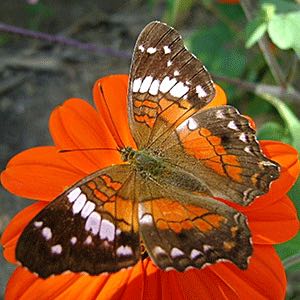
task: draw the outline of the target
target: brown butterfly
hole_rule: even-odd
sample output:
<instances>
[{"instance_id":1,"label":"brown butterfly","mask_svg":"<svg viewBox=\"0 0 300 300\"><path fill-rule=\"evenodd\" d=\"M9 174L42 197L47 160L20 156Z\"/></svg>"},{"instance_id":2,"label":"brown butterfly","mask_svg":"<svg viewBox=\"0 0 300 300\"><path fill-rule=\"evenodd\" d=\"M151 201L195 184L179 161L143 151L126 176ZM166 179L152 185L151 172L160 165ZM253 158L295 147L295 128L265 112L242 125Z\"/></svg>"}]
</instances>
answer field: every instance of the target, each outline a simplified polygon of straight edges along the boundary
<instances>
[{"instance_id":1,"label":"brown butterfly","mask_svg":"<svg viewBox=\"0 0 300 300\"><path fill-rule=\"evenodd\" d=\"M17 244L16 256L22 265L44 278L69 270L73 272L86 272L92 275L119 270L136 264L141 257L140 242L154 262L162 270L173 269L183 271L190 267L198 268L224 260L232 262L242 269L246 269L252 252L251 237L246 216L215 198L226 199L240 205L248 205L258 196L268 192L270 183L279 176L279 166L263 155L256 140L255 133L248 121L233 106L204 107L214 98L215 90L211 77L201 62L184 47L181 36L172 28L160 22L152 22L145 27L136 43L131 66L128 99L128 113L131 132L138 148L124 147L119 150L123 163L100 170L84 178L54 200L35 217L24 230Z\"/></svg>"}]
</instances>

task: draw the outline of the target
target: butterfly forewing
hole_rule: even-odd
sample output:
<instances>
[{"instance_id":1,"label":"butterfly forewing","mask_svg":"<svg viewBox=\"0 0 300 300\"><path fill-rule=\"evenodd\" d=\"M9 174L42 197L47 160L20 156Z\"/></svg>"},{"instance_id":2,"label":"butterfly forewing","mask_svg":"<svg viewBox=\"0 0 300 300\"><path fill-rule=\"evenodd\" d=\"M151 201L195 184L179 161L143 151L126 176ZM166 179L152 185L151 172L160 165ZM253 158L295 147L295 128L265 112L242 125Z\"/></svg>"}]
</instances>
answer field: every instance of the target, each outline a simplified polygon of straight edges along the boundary
<instances>
[{"instance_id":1,"label":"butterfly forewing","mask_svg":"<svg viewBox=\"0 0 300 300\"><path fill-rule=\"evenodd\" d=\"M179 124L202 107L211 101L215 93L212 81L210 76L201 62L185 48L181 36L172 28L160 22L153 22L146 26L140 35L137 41L134 52L131 66L128 97L129 99L129 119L132 134L139 148L150 145L152 141L165 134L177 124Z\"/></svg>"},{"instance_id":2,"label":"butterfly forewing","mask_svg":"<svg viewBox=\"0 0 300 300\"><path fill-rule=\"evenodd\" d=\"M68 270L75 272L85 272L94 275L104 272L114 272L133 265L138 261L140 256L139 247L139 236L137 218L137 203L134 198L134 176L126 165L118 165L104 169L93 174L83 180L53 201L30 222L23 232L17 244L16 255L17 260L31 271L36 273L41 277L45 278L55 274L60 274Z\"/></svg>"}]
</instances>

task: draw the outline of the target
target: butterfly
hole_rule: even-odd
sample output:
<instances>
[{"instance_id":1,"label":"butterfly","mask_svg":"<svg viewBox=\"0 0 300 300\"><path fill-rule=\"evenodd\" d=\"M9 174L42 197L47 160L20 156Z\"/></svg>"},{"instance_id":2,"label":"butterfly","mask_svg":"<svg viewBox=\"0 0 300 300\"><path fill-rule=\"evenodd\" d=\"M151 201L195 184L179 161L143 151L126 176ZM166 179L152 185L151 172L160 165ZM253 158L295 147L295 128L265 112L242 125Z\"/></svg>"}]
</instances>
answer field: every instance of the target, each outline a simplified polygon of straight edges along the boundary
<instances>
[{"instance_id":1,"label":"butterfly","mask_svg":"<svg viewBox=\"0 0 300 300\"><path fill-rule=\"evenodd\" d=\"M16 250L16 258L22 265L43 278L69 271L95 275L107 272L111 273L135 265L146 252L159 269L184 271L192 267L199 268L222 261L229 261L241 269L246 269L253 251L250 232L246 216L219 199L224 199L246 207L258 196L268 192L270 183L279 177L279 165L263 155L255 136L255 130L250 126L249 121L232 106L226 105L207 108L207 104L215 97L214 84L209 73L200 61L186 49L178 32L165 24L156 21L147 25L140 34L134 50L130 72L128 95L128 117L131 132L137 147L124 146L118 150L123 162L100 170L84 178L55 199L31 220L20 236ZM141 243L147 252L141 251Z\"/></svg>"}]
</instances>

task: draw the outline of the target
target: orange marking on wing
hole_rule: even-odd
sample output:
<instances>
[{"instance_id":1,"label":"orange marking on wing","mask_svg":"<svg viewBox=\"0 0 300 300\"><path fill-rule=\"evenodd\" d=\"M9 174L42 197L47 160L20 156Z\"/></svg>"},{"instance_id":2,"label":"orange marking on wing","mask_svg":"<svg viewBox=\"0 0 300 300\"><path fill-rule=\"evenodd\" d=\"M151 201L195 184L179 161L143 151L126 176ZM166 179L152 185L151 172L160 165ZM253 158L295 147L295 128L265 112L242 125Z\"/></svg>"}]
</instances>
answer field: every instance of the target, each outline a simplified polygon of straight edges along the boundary
<instances>
[{"instance_id":1,"label":"orange marking on wing","mask_svg":"<svg viewBox=\"0 0 300 300\"><path fill-rule=\"evenodd\" d=\"M96 188L93 192L96 198L102 201L103 202L107 201L109 198L106 196L108 195L106 195L97 189Z\"/></svg>"},{"instance_id":2,"label":"orange marking on wing","mask_svg":"<svg viewBox=\"0 0 300 300\"><path fill-rule=\"evenodd\" d=\"M184 132L180 132L180 138L183 142L183 145L187 153L193 156L198 159L202 160L207 159L216 155L216 154L212 145L208 142L206 138L200 135L199 135L198 131L192 131L185 139L185 135L186 136Z\"/></svg>"},{"instance_id":3,"label":"orange marking on wing","mask_svg":"<svg viewBox=\"0 0 300 300\"><path fill-rule=\"evenodd\" d=\"M143 123L145 123L148 127L152 128L154 125L156 118L152 117L150 117L147 115L134 115L136 121Z\"/></svg>"},{"instance_id":4,"label":"orange marking on wing","mask_svg":"<svg viewBox=\"0 0 300 300\"><path fill-rule=\"evenodd\" d=\"M191 103L186 100L180 100L180 103L178 102L171 101L165 98L163 98L159 101L159 105L162 111L161 116L165 121L176 126L180 124L186 119L194 113L194 111L192 108L189 113L187 110L191 108ZM183 116L182 118L180 117Z\"/></svg>"},{"instance_id":5,"label":"orange marking on wing","mask_svg":"<svg viewBox=\"0 0 300 300\"><path fill-rule=\"evenodd\" d=\"M221 226L221 223L224 223L227 219L224 217L217 214L211 214L204 216L203 219L211 224L213 227L218 228Z\"/></svg>"},{"instance_id":6,"label":"orange marking on wing","mask_svg":"<svg viewBox=\"0 0 300 300\"><path fill-rule=\"evenodd\" d=\"M235 238L238 230L238 226L234 226L230 228L231 234L233 238Z\"/></svg>"},{"instance_id":7,"label":"orange marking on wing","mask_svg":"<svg viewBox=\"0 0 300 300\"><path fill-rule=\"evenodd\" d=\"M226 170L229 176L234 180L238 182L242 182L243 181L241 176L242 170L240 167L232 166L225 165Z\"/></svg>"},{"instance_id":8,"label":"orange marking on wing","mask_svg":"<svg viewBox=\"0 0 300 300\"><path fill-rule=\"evenodd\" d=\"M221 143L221 138L216 136L211 136L207 137L207 138L212 145L217 146L215 145L220 145Z\"/></svg>"},{"instance_id":9,"label":"orange marking on wing","mask_svg":"<svg viewBox=\"0 0 300 300\"><path fill-rule=\"evenodd\" d=\"M225 251L231 251L233 247L234 248L236 245L237 244L233 241L224 241L223 243L223 247Z\"/></svg>"},{"instance_id":10,"label":"orange marking on wing","mask_svg":"<svg viewBox=\"0 0 300 300\"><path fill-rule=\"evenodd\" d=\"M142 101L138 100L135 100L134 105L134 106L138 108L144 106L150 108L156 108L158 107L158 103L147 100Z\"/></svg>"},{"instance_id":11,"label":"orange marking on wing","mask_svg":"<svg viewBox=\"0 0 300 300\"><path fill-rule=\"evenodd\" d=\"M157 228L162 230L166 230L169 229L168 223L166 221L162 220L158 220L156 224Z\"/></svg>"},{"instance_id":12,"label":"orange marking on wing","mask_svg":"<svg viewBox=\"0 0 300 300\"><path fill-rule=\"evenodd\" d=\"M224 163L227 164L233 165L236 166L240 166L240 163L238 161L236 156L234 155L224 155L222 158Z\"/></svg>"},{"instance_id":13,"label":"orange marking on wing","mask_svg":"<svg viewBox=\"0 0 300 300\"><path fill-rule=\"evenodd\" d=\"M213 162L221 163L221 157L220 156L216 156L209 159L209 160Z\"/></svg>"},{"instance_id":14,"label":"orange marking on wing","mask_svg":"<svg viewBox=\"0 0 300 300\"><path fill-rule=\"evenodd\" d=\"M212 169L217 173L218 173L219 175L226 176L226 173L224 172L223 167L220 163L212 161L205 161L205 166L206 166Z\"/></svg>"},{"instance_id":15,"label":"orange marking on wing","mask_svg":"<svg viewBox=\"0 0 300 300\"><path fill-rule=\"evenodd\" d=\"M91 181L87 183L87 186L91 189L93 190L96 189L96 184L92 181Z\"/></svg>"},{"instance_id":16,"label":"orange marking on wing","mask_svg":"<svg viewBox=\"0 0 300 300\"><path fill-rule=\"evenodd\" d=\"M200 131L199 131L202 136L207 137L211 135L211 131L206 128L201 128Z\"/></svg>"},{"instance_id":17,"label":"orange marking on wing","mask_svg":"<svg viewBox=\"0 0 300 300\"><path fill-rule=\"evenodd\" d=\"M202 232L208 232L212 230L214 228L206 222L200 219L195 219L197 220L193 221L194 225Z\"/></svg>"},{"instance_id":18,"label":"orange marking on wing","mask_svg":"<svg viewBox=\"0 0 300 300\"><path fill-rule=\"evenodd\" d=\"M189 230L193 228L194 226L191 220L185 220L181 223L182 229L187 230Z\"/></svg>"},{"instance_id":19,"label":"orange marking on wing","mask_svg":"<svg viewBox=\"0 0 300 300\"><path fill-rule=\"evenodd\" d=\"M222 155L226 154L226 151L223 146L219 145L216 145L214 149L215 149L215 151L218 155Z\"/></svg>"},{"instance_id":20,"label":"orange marking on wing","mask_svg":"<svg viewBox=\"0 0 300 300\"><path fill-rule=\"evenodd\" d=\"M208 210L204 208L192 205L185 205L185 207L188 211L190 213L194 215L195 216L202 216L204 214L208 213Z\"/></svg>"},{"instance_id":21,"label":"orange marking on wing","mask_svg":"<svg viewBox=\"0 0 300 300\"><path fill-rule=\"evenodd\" d=\"M255 174L251 176L251 181L255 186L256 184L258 179L257 178L259 175L259 173L255 173Z\"/></svg>"},{"instance_id":22,"label":"orange marking on wing","mask_svg":"<svg viewBox=\"0 0 300 300\"><path fill-rule=\"evenodd\" d=\"M182 231L182 227L180 223L168 223L169 226L171 230L172 230L177 233L180 233Z\"/></svg>"},{"instance_id":23,"label":"orange marking on wing","mask_svg":"<svg viewBox=\"0 0 300 300\"><path fill-rule=\"evenodd\" d=\"M122 185L122 184L116 181L113 181L109 176L103 175L101 177L104 181L106 186L115 190L116 191L120 189Z\"/></svg>"}]
</instances>

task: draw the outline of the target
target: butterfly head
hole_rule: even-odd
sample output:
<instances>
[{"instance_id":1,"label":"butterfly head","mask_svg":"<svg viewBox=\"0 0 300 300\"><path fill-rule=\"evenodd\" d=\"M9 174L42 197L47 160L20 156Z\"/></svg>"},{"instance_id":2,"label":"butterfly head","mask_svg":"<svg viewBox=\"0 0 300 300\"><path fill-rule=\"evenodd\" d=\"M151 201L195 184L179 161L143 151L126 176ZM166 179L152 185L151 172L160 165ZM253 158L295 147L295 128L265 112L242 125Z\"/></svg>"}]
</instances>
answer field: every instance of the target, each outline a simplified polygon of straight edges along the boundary
<instances>
[{"instance_id":1,"label":"butterfly head","mask_svg":"<svg viewBox=\"0 0 300 300\"><path fill-rule=\"evenodd\" d=\"M136 149L135 151L132 147L128 146L128 147L121 148L119 151L121 155L122 160L125 162L127 162L131 161L134 157L136 153Z\"/></svg>"}]
</instances>

